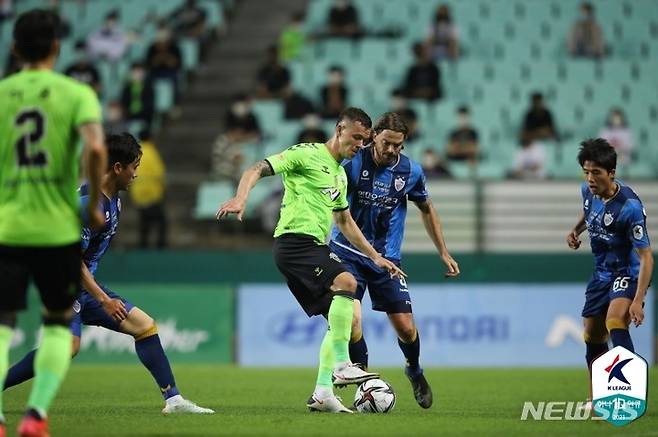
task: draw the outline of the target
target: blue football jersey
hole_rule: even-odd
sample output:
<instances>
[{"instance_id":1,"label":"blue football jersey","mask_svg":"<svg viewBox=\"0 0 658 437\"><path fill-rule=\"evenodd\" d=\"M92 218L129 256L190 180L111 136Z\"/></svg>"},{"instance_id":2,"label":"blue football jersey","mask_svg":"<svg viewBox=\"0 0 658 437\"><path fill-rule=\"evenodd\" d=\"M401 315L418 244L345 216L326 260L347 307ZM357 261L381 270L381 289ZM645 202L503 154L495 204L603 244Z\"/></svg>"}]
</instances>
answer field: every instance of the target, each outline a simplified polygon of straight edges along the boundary
<instances>
[{"instance_id":1,"label":"blue football jersey","mask_svg":"<svg viewBox=\"0 0 658 437\"><path fill-rule=\"evenodd\" d=\"M649 247L650 243L646 227L646 214L639 198L633 190L618 180L619 190L614 197L604 202L600 197L592 195L585 181L581 187L584 215L590 238L592 252L595 258L595 278L602 281L610 281L619 276L630 276L633 280L638 278L640 264L639 257L635 249Z\"/></svg>"},{"instance_id":2,"label":"blue football jersey","mask_svg":"<svg viewBox=\"0 0 658 437\"><path fill-rule=\"evenodd\" d=\"M93 275L94 274L102 257L109 247L111 241L117 230L121 207L121 202L118 195L110 199L102 194L102 211L105 218L105 223L101 229L96 230L92 230L89 225L89 219L86 215L87 204L89 199L88 192L88 185L84 184L80 189L82 218L82 242L83 260Z\"/></svg>"},{"instance_id":3,"label":"blue football jersey","mask_svg":"<svg viewBox=\"0 0 658 437\"><path fill-rule=\"evenodd\" d=\"M352 160L343 162L348 180L348 199L351 215L366 238L378 253L389 259L399 261L407 208L407 199L416 202L424 202L428 196L425 184L425 176L420 165L401 154L396 164L379 168L372 158L372 145L360 150ZM333 242L358 253L334 225L331 237Z\"/></svg>"}]
</instances>

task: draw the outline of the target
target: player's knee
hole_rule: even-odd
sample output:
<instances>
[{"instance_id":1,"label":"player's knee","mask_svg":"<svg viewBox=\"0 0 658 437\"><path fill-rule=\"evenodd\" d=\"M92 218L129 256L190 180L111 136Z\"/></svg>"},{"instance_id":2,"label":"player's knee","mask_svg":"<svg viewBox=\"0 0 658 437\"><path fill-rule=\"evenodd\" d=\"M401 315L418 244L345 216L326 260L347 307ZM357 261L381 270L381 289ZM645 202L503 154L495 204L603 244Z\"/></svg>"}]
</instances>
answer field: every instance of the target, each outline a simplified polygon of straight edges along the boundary
<instances>
[{"instance_id":1,"label":"player's knee","mask_svg":"<svg viewBox=\"0 0 658 437\"><path fill-rule=\"evenodd\" d=\"M158 330L157 325L153 319L149 319L151 320L151 325L140 333L135 335L134 337L135 341L138 341L155 335L158 334Z\"/></svg>"},{"instance_id":2,"label":"player's knee","mask_svg":"<svg viewBox=\"0 0 658 437\"><path fill-rule=\"evenodd\" d=\"M333 288L353 294L356 292L357 286L357 282L353 275L349 273L343 273L337 277L334 281Z\"/></svg>"},{"instance_id":3,"label":"player's knee","mask_svg":"<svg viewBox=\"0 0 658 437\"><path fill-rule=\"evenodd\" d=\"M607 342L608 340L608 333L606 332L586 332L588 331L584 332L584 339L585 343L594 344L602 344Z\"/></svg>"},{"instance_id":4,"label":"player's knee","mask_svg":"<svg viewBox=\"0 0 658 437\"><path fill-rule=\"evenodd\" d=\"M399 338L405 343L412 343L416 338L417 334L416 327L412 324L405 324L405 325L397 327L397 333Z\"/></svg>"},{"instance_id":5,"label":"player's knee","mask_svg":"<svg viewBox=\"0 0 658 437\"><path fill-rule=\"evenodd\" d=\"M15 327L17 316L16 318L16 313L12 311L1 311L0 314L0 325L3 325L13 329Z\"/></svg>"}]
</instances>

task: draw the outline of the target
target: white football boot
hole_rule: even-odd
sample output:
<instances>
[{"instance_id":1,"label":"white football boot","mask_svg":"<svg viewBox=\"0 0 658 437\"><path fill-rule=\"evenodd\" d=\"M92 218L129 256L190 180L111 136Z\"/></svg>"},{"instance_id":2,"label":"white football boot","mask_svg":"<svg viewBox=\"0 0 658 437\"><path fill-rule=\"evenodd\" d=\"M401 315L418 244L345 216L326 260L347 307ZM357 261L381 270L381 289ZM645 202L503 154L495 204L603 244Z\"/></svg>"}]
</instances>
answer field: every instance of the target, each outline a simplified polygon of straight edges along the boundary
<instances>
[{"instance_id":1,"label":"white football boot","mask_svg":"<svg viewBox=\"0 0 658 437\"><path fill-rule=\"evenodd\" d=\"M333 375L333 385L337 387L344 387L349 384L360 384L368 380L378 378L381 376L377 373L364 371L358 364L349 363L345 366L334 370Z\"/></svg>"},{"instance_id":2,"label":"white football boot","mask_svg":"<svg viewBox=\"0 0 658 437\"><path fill-rule=\"evenodd\" d=\"M321 399L315 394L312 395L307 402L307 406L310 412L315 412L338 413L345 413L352 414L353 412L342 404L339 398L332 393L332 394L325 398Z\"/></svg>"},{"instance_id":3,"label":"white football boot","mask_svg":"<svg viewBox=\"0 0 658 437\"><path fill-rule=\"evenodd\" d=\"M166 400L166 404L162 411L162 413L166 415L171 414L213 414L216 412L213 410L208 408L204 408L197 405L191 401L183 398L181 395L176 395Z\"/></svg>"}]
</instances>

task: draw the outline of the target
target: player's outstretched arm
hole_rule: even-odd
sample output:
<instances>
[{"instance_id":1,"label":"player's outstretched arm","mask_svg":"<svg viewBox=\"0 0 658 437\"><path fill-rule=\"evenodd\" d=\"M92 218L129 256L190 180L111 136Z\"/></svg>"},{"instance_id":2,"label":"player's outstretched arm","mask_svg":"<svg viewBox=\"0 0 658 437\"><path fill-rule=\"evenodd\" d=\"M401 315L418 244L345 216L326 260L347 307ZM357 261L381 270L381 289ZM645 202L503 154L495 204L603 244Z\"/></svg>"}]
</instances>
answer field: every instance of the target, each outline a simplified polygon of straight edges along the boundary
<instances>
[{"instance_id":1,"label":"player's outstretched arm","mask_svg":"<svg viewBox=\"0 0 658 437\"><path fill-rule=\"evenodd\" d=\"M340 231L347 239L351 244L364 254L371 258L376 265L387 270L393 276L404 277L408 276L403 271L392 262L386 259L378 253L366 239L354 221L350 213L349 208L341 211L334 211L333 216L335 222Z\"/></svg>"},{"instance_id":2,"label":"player's outstretched arm","mask_svg":"<svg viewBox=\"0 0 658 437\"><path fill-rule=\"evenodd\" d=\"M453 259L448 250L443 237L439 215L434 208L430 198L421 202L414 202L420 211L422 220L427 233L429 235L438 251L443 262L446 266L447 270L445 277L457 277L460 273L458 263Z\"/></svg>"},{"instance_id":3,"label":"player's outstretched arm","mask_svg":"<svg viewBox=\"0 0 658 437\"><path fill-rule=\"evenodd\" d=\"M257 163L248 169L242 174L237 191L235 196L224 203L220 206L216 214L218 220L233 214L237 215L238 220L242 221L242 217L246 204L249 193L259 180L264 177L270 176L274 174L272 167L265 159Z\"/></svg>"},{"instance_id":4,"label":"player's outstretched arm","mask_svg":"<svg viewBox=\"0 0 658 437\"><path fill-rule=\"evenodd\" d=\"M584 213L581 211L578 221L574 227L569 233L566 238L567 243L569 248L576 250L580 247L581 243L579 236L586 228Z\"/></svg>"},{"instance_id":5,"label":"player's outstretched arm","mask_svg":"<svg viewBox=\"0 0 658 437\"><path fill-rule=\"evenodd\" d=\"M649 283L650 283L654 265L654 261L651 248L652 247L636 248L640 259L640 264L639 275L637 285L637 291L629 309L629 313L631 320L636 326L640 326L644 318L644 312L643 305Z\"/></svg>"},{"instance_id":6,"label":"player's outstretched arm","mask_svg":"<svg viewBox=\"0 0 658 437\"><path fill-rule=\"evenodd\" d=\"M127 317L127 313L124 302L119 299L113 299L109 297L97 283L84 262L82 262L81 280L83 288L97 300L102 306L106 313L118 322L120 322Z\"/></svg>"},{"instance_id":7,"label":"player's outstretched arm","mask_svg":"<svg viewBox=\"0 0 658 437\"><path fill-rule=\"evenodd\" d=\"M84 162L83 166L86 170L89 184L89 201L87 205L89 220L89 224L92 229L97 229L103 226L105 222L105 218L99 208L101 189L101 180L107 166L107 150L105 146L103 130L100 123L94 122L84 124L79 127L79 134L82 139L84 150L83 149Z\"/></svg>"}]
</instances>

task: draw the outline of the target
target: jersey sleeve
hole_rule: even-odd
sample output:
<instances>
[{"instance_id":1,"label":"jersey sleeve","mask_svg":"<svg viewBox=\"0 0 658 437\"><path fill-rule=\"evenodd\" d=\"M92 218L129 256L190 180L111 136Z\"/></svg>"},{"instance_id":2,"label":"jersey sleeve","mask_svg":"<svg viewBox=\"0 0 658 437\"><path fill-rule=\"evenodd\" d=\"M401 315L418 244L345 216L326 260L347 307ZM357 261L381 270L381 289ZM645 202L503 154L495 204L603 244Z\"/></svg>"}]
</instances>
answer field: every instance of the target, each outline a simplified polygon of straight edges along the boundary
<instances>
[{"instance_id":1,"label":"jersey sleeve","mask_svg":"<svg viewBox=\"0 0 658 437\"><path fill-rule=\"evenodd\" d=\"M279 153L266 158L266 160L270 165L274 173L277 174L290 172L302 167L307 157L312 151L307 147L301 147L304 146L300 144L291 147Z\"/></svg>"},{"instance_id":2,"label":"jersey sleeve","mask_svg":"<svg viewBox=\"0 0 658 437\"><path fill-rule=\"evenodd\" d=\"M345 210L349 208L349 204L347 199L348 183L348 179L344 168L341 168L342 175L338 177L343 179L340 184L339 189L339 195L335 202L334 211L341 211Z\"/></svg>"},{"instance_id":3,"label":"jersey sleeve","mask_svg":"<svg viewBox=\"0 0 658 437\"><path fill-rule=\"evenodd\" d=\"M646 228L646 216L642 204L638 201L634 199L630 199L625 204L622 212L627 231L627 236L633 245L634 248L645 248L650 247L650 243Z\"/></svg>"},{"instance_id":4,"label":"jersey sleeve","mask_svg":"<svg viewBox=\"0 0 658 437\"><path fill-rule=\"evenodd\" d=\"M411 183L411 187L408 193L407 192L408 199L414 202L423 202L427 200L428 196L428 192L426 186L426 178L422 169L417 163L413 163L411 178L410 185Z\"/></svg>"},{"instance_id":5,"label":"jersey sleeve","mask_svg":"<svg viewBox=\"0 0 658 437\"><path fill-rule=\"evenodd\" d=\"M101 122L101 109L99 101L94 91L88 85L80 85L78 93L79 93L79 100L74 121L75 126L79 126L86 123L95 122Z\"/></svg>"}]
</instances>

